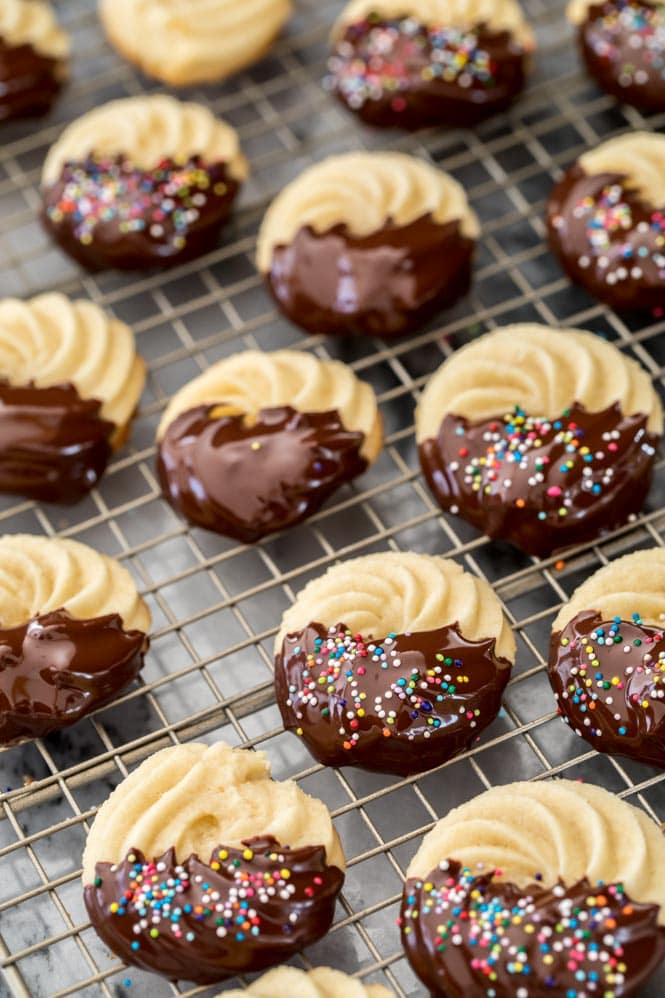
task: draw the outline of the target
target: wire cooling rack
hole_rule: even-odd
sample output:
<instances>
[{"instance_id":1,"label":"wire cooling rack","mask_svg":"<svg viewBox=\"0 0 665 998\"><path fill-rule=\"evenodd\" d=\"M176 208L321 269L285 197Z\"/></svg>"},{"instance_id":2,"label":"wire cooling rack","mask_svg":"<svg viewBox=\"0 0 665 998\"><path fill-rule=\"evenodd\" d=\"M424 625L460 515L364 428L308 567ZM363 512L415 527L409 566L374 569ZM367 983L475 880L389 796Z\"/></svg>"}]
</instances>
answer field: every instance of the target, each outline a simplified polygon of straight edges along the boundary
<instances>
[{"instance_id":1,"label":"wire cooling rack","mask_svg":"<svg viewBox=\"0 0 665 998\"><path fill-rule=\"evenodd\" d=\"M133 326L151 374L130 446L118 456L96 492L71 510L0 499L0 530L75 537L119 558L134 574L153 612L154 634L141 685L72 730L2 752L0 768L0 956L5 964L0 993L20 996L129 995L138 998L220 992L171 984L118 964L87 923L79 877L82 848L94 811L129 770L159 748L194 738L265 748L278 778L294 777L330 805L351 863L331 934L295 962L331 964L410 997L423 993L402 954L395 922L403 873L424 832L450 808L498 782L555 775L598 781L661 820L665 817L665 783L654 769L594 754L557 719L544 665L551 620L559 605L582 579L614 555L664 542L665 464L661 457L649 503L636 523L561 560L533 560L486 539L434 506L418 473L412 423L414 403L426 378L459 342L496 325L523 320L588 327L606 336L646 366L663 389L665 322L621 319L569 285L544 246L544 199L561 168L600 138L631 127L664 127L665 114L648 120L599 93L580 71L560 0L525 0L541 44L529 91L514 109L471 132L431 130L411 136L365 131L326 95L320 84L325 68L326 34L341 2L300 0L288 31L266 60L225 86L191 92L237 126L254 171L224 245L206 259L160 276L84 275L49 245L36 220L39 170L46 152L65 122L108 99L157 90L114 55L102 40L92 0L61 0L59 12L74 38L74 77L51 119L41 125L3 126L0 154L0 294L22 296L53 288L94 300ZM519 655L501 716L471 752L424 777L403 779L319 768L296 738L283 733L271 687L271 644L283 611L304 583L338 558L384 549L408 549L451 556L492 583L517 630ZM417 337L395 343L303 338L276 314L252 264L256 228L266 204L281 186L315 158L358 146L403 148L431 158L462 180L484 225L472 296ZM267 349L294 346L346 360L377 389L387 430L387 443L379 462L304 526L249 548L183 525L160 497L154 467L154 431L167 397L212 361L251 345ZM663 976L647 994L665 994Z\"/></svg>"}]
</instances>

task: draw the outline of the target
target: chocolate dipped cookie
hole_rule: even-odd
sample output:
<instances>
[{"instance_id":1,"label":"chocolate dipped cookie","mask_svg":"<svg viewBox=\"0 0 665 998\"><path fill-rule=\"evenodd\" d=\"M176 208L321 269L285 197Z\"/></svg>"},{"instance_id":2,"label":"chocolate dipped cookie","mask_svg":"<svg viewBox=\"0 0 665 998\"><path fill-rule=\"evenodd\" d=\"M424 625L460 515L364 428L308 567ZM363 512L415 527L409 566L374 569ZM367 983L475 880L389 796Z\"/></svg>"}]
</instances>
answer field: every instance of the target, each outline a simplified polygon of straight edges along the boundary
<instances>
[{"instance_id":1,"label":"chocolate dipped cookie","mask_svg":"<svg viewBox=\"0 0 665 998\"><path fill-rule=\"evenodd\" d=\"M665 135L645 132L631 132L605 142L580 157L567 171L554 188L548 201L547 220L550 244L569 277L596 298L619 310L653 311L658 316L665 307L665 184Z\"/></svg>"},{"instance_id":2,"label":"chocolate dipped cookie","mask_svg":"<svg viewBox=\"0 0 665 998\"><path fill-rule=\"evenodd\" d=\"M52 292L26 301L15 299L0 300L0 492L20 495L41 501L74 502L90 491L101 477L113 452L120 448L127 438L145 381L145 364L136 352L134 336L130 328L87 301L74 301Z\"/></svg>"},{"instance_id":3,"label":"chocolate dipped cookie","mask_svg":"<svg viewBox=\"0 0 665 998\"><path fill-rule=\"evenodd\" d=\"M573 731L599 751L622 756L665 769L665 549L644 549L618 559L603 567L583 583L561 609L552 626L548 671L560 715Z\"/></svg>"},{"instance_id":4,"label":"chocolate dipped cookie","mask_svg":"<svg viewBox=\"0 0 665 998\"><path fill-rule=\"evenodd\" d=\"M361 474L377 457L382 447L382 424L374 391L341 362L324 361L301 351L285 350L268 353L252 350L221 360L176 393L165 412L158 430L158 473L165 496L179 513L192 523L248 543L298 523L312 514L343 484Z\"/></svg>"},{"instance_id":5,"label":"chocolate dipped cookie","mask_svg":"<svg viewBox=\"0 0 665 998\"><path fill-rule=\"evenodd\" d=\"M0 538L0 745L5 745L43 736L74 724L83 717L113 701L138 676L148 644L147 635L151 617L129 573L113 559L75 541L24 535L7 535Z\"/></svg>"},{"instance_id":6,"label":"chocolate dipped cookie","mask_svg":"<svg viewBox=\"0 0 665 998\"><path fill-rule=\"evenodd\" d=\"M426 386L416 412L416 432L422 469L432 494L444 510L460 515L493 539L509 541L526 553L543 557L562 547L586 543L624 524L641 509L649 489L656 451L663 429L662 407L647 371L613 345L589 332L520 324L488 333L455 352L440 368Z\"/></svg>"},{"instance_id":7,"label":"chocolate dipped cookie","mask_svg":"<svg viewBox=\"0 0 665 998\"><path fill-rule=\"evenodd\" d=\"M171 978L210 984L236 974L262 970L288 960L293 954L323 937L332 924L336 901L344 879L345 858L328 810L322 802L305 794L293 781L273 782L265 754L232 748L222 742L211 745L190 743L167 748L150 757L119 785L99 811L89 835L83 858L84 898L89 917L99 936L124 962Z\"/></svg>"},{"instance_id":8,"label":"chocolate dipped cookie","mask_svg":"<svg viewBox=\"0 0 665 998\"><path fill-rule=\"evenodd\" d=\"M412 968L434 998L570 998L596 995L635 998L665 957L665 840L658 825L644 813L600 787L564 780L498 786L453 810L428 833L407 871L400 916L402 942Z\"/></svg>"},{"instance_id":9,"label":"chocolate dipped cookie","mask_svg":"<svg viewBox=\"0 0 665 998\"><path fill-rule=\"evenodd\" d=\"M318 762L331 766L353 765L372 770L406 775L434 768L468 748L497 716L515 657L515 641L499 601L485 581L464 572L456 562L418 554L393 552L362 557L333 566L324 576L309 583L284 616L275 644L275 694L285 728L300 736Z\"/></svg>"},{"instance_id":10,"label":"chocolate dipped cookie","mask_svg":"<svg viewBox=\"0 0 665 998\"><path fill-rule=\"evenodd\" d=\"M295 324L310 333L398 336L415 330L435 313L456 301L468 289L479 224L461 185L446 173L413 156L393 152L359 153L333 156L308 169L282 191L267 211L258 236L257 264L280 310Z\"/></svg>"},{"instance_id":11,"label":"chocolate dipped cookie","mask_svg":"<svg viewBox=\"0 0 665 998\"><path fill-rule=\"evenodd\" d=\"M325 85L346 106L371 125L414 129L430 125L470 125L508 107L524 86L535 39L517 0L404 0L350 0L337 21L332 34L332 50Z\"/></svg>"},{"instance_id":12,"label":"chocolate dipped cookie","mask_svg":"<svg viewBox=\"0 0 665 998\"><path fill-rule=\"evenodd\" d=\"M64 251L89 270L111 269L134 270L179 264L214 249L237 194L248 173L248 165L240 150L237 133L202 105L161 95L135 97L110 102L84 115L69 125L49 151L42 173L43 221L48 232Z\"/></svg>"},{"instance_id":13,"label":"chocolate dipped cookie","mask_svg":"<svg viewBox=\"0 0 665 998\"><path fill-rule=\"evenodd\" d=\"M393 992L380 985L364 985L363 982L340 971L327 967L318 967L308 972L289 966L283 966L270 971L251 984L247 989L226 991L219 998L297 998L392 998Z\"/></svg>"},{"instance_id":14,"label":"chocolate dipped cookie","mask_svg":"<svg viewBox=\"0 0 665 998\"><path fill-rule=\"evenodd\" d=\"M67 77L70 46L69 36L59 27L52 5L44 0L3 0L0 4L0 122L10 119L39 116L49 112Z\"/></svg>"}]
</instances>

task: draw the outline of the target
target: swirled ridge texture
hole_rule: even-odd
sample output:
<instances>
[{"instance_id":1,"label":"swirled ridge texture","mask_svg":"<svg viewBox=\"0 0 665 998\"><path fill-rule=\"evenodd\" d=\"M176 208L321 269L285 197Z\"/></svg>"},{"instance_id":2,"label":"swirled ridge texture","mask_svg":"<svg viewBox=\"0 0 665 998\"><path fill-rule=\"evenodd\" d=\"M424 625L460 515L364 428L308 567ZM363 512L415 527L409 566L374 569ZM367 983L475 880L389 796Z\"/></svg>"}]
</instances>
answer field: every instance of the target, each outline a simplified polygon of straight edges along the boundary
<instances>
[{"instance_id":1,"label":"swirled ridge texture","mask_svg":"<svg viewBox=\"0 0 665 998\"><path fill-rule=\"evenodd\" d=\"M113 613L121 615L125 630L136 629L147 632L150 626L150 615L147 607L138 594L132 576L115 559L99 553L86 545L71 540L24 535L5 535L0 538L0 627L11 628L19 626L37 615L63 609L77 619L89 619Z\"/></svg>"},{"instance_id":2,"label":"swirled ridge texture","mask_svg":"<svg viewBox=\"0 0 665 998\"><path fill-rule=\"evenodd\" d=\"M72 383L82 398L99 400L102 404L101 416L115 424L120 432L127 426L137 406L145 380L145 365L136 353L134 337L130 328L107 314L94 303L83 301L73 301L61 294L49 293L25 301L14 299L0 300L0 372L12 385L23 386L32 381L38 387L48 387L66 383Z\"/></svg>"},{"instance_id":3,"label":"swirled ridge texture","mask_svg":"<svg viewBox=\"0 0 665 998\"><path fill-rule=\"evenodd\" d=\"M233 990L225 992L219 998L284 998L391 998L392 992L380 985L366 985L342 972L326 967L316 968L308 972L286 965L272 970L254 982L245 990Z\"/></svg>"},{"instance_id":4,"label":"swirled ridge texture","mask_svg":"<svg viewBox=\"0 0 665 998\"><path fill-rule=\"evenodd\" d=\"M292 12L292 0L162 0L99 0L100 15L109 38L125 57L150 75L176 86L221 79L256 61L267 51Z\"/></svg>"},{"instance_id":5,"label":"swirled ridge texture","mask_svg":"<svg viewBox=\"0 0 665 998\"><path fill-rule=\"evenodd\" d=\"M591 412L600 412L619 402L624 417L640 413L648 416L648 430L660 434L664 428L662 407L646 370L610 343L589 332L577 330L555 330L535 324L517 324L484 335L454 353L437 371L426 386L416 412L416 430L418 442L436 437L444 417L448 413L476 421L502 416L518 406L530 415L556 419L576 401Z\"/></svg>"},{"instance_id":6,"label":"swirled ridge texture","mask_svg":"<svg viewBox=\"0 0 665 998\"><path fill-rule=\"evenodd\" d=\"M249 350L218 362L177 392L164 413L158 431L159 440L177 415L199 406L221 403L238 412L254 416L262 409L288 405L302 413L337 411L346 429L365 434L365 441L361 452L368 461L374 461L380 449L382 436L381 423L375 394L370 386L356 377L350 367L338 361L322 361L310 354L293 350L284 350L266 353L256 350Z\"/></svg>"},{"instance_id":7,"label":"swirled ridge texture","mask_svg":"<svg viewBox=\"0 0 665 998\"><path fill-rule=\"evenodd\" d=\"M40 54L55 59L66 59L70 52L70 43L68 35L59 27L51 5L41 0L2 0L0 7L0 36L8 45L17 47L28 44Z\"/></svg>"},{"instance_id":8,"label":"swirled ridge texture","mask_svg":"<svg viewBox=\"0 0 665 998\"><path fill-rule=\"evenodd\" d=\"M139 849L148 857L157 857L172 847L181 861L196 853L205 862L218 845L240 846L245 838L271 836L295 849L309 845L325 846L328 864L344 869L344 856L328 810L322 802L305 794L293 781L271 781L269 761L264 753L235 749L221 742L210 747L200 742L169 747L148 758L115 789L99 811L89 834L83 858L83 884L92 884L96 862L120 862L130 849Z\"/></svg>"},{"instance_id":9,"label":"swirled ridge texture","mask_svg":"<svg viewBox=\"0 0 665 998\"><path fill-rule=\"evenodd\" d=\"M225 163L232 179L241 181L248 175L247 163L240 150L238 135L232 127L216 117L204 106L191 102L182 102L168 95L134 97L110 102L80 117L66 128L49 152L42 172L42 184L47 186L57 181L66 162L83 162L92 155L98 158L124 156L138 169L151 170L166 158L183 163L192 157L199 155L206 164Z\"/></svg>"},{"instance_id":10,"label":"swirled ridge texture","mask_svg":"<svg viewBox=\"0 0 665 998\"><path fill-rule=\"evenodd\" d=\"M611 620L615 617L630 621L635 613L639 613L643 624L661 627L665 626L665 548L655 548L637 551L619 558L598 570L576 589L568 602L560 611L553 624L553 632L561 631L571 619L581 612L593 610L601 614L603 620Z\"/></svg>"},{"instance_id":11,"label":"swirled ridge texture","mask_svg":"<svg viewBox=\"0 0 665 998\"><path fill-rule=\"evenodd\" d=\"M392 152L356 152L331 157L307 169L278 195L266 213L258 236L257 265L262 274L269 272L274 248L289 244L301 228L310 227L317 233L324 233L339 225L344 225L353 236L361 237L376 233L390 221L400 228L428 215L441 225L458 220L463 234L474 239L479 235L479 223L468 203L463 187L444 171L410 155Z\"/></svg>"},{"instance_id":12,"label":"swirled ridge texture","mask_svg":"<svg viewBox=\"0 0 665 998\"><path fill-rule=\"evenodd\" d=\"M633 901L661 905L659 922L665 925L665 840L658 825L643 812L602 788L566 780L529 783L523 782L494 788L453 810L428 833L407 871L407 877L425 878L443 860L454 859L473 870L501 870L500 880L524 888L534 883L537 874L542 876L542 887L553 887L560 878L569 887L585 877L592 883L622 883Z\"/></svg>"},{"instance_id":13,"label":"swirled ridge texture","mask_svg":"<svg viewBox=\"0 0 665 998\"><path fill-rule=\"evenodd\" d=\"M347 25L357 23L372 13L387 19L410 16L422 24L467 30L482 25L494 33L508 32L527 49L534 45L533 33L517 0L351 0L344 9L334 28L334 36L340 36Z\"/></svg>"},{"instance_id":14,"label":"swirled ridge texture","mask_svg":"<svg viewBox=\"0 0 665 998\"><path fill-rule=\"evenodd\" d=\"M498 599L484 580L465 572L455 561L414 553L386 552L353 559L333 566L321 577L310 582L297 597L295 603L284 615L275 646L278 653L286 633L295 633L314 621L328 627L342 623L366 637L382 638L391 633L420 632L433 630L457 623L463 636L470 641L495 638L497 655L514 661L516 642Z\"/></svg>"},{"instance_id":15,"label":"swirled ridge texture","mask_svg":"<svg viewBox=\"0 0 665 998\"><path fill-rule=\"evenodd\" d=\"M588 176L604 174L618 174L627 178L628 186L638 191L645 202L657 209L665 207L665 135L642 131L635 131L609 140L582 155L579 159L579 164Z\"/></svg>"}]
</instances>

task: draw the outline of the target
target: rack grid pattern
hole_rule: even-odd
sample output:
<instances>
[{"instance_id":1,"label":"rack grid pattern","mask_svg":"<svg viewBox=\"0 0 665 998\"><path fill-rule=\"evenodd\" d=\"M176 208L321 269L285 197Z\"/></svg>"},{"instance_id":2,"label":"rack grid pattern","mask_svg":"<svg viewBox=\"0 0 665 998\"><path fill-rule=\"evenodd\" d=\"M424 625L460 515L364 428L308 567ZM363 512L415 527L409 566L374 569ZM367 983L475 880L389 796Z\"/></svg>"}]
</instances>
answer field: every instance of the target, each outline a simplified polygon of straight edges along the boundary
<instances>
[{"instance_id":1,"label":"rack grid pattern","mask_svg":"<svg viewBox=\"0 0 665 998\"><path fill-rule=\"evenodd\" d=\"M266 749L277 778L293 777L330 805L351 863L332 933L296 961L299 965L330 963L371 982L383 982L402 997L423 994L401 952L395 921L403 873L424 832L451 807L497 783L559 775L598 782L665 820L665 782L656 770L594 754L556 718L544 667L550 623L561 602L586 575L619 554L665 542L665 462L661 455L649 504L638 520L599 543L558 558L535 560L490 542L434 505L418 473L412 413L421 385L456 345L495 325L529 320L594 329L645 364L662 390L665 371L665 319L623 319L570 286L545 248L543 219L544 199L561 168L599 139L628 128L663 128L665 114L646 119L603 95L581 74L561 0L526 0L525 6L538 31L540 48L530 89L514 109L471 132L428 130L415 136L371 132L354 122L322 89L328 27L342 5L338 0L299 0L288 32L264 62L223 87L191 91L237 127L254 170L224 244L206 258L165 274L86 276L50 246L37 221L39 171L46 151L64 123L105 100L157 89L116 57L102 40L92 0L61 0L58 11L74 38L74 79L47 124L11 126L0 149L0 294L24 296L53 288L92 299L132 325L149 366L149 383L129 447L118 456L97 491L71 510L0 499L0 530L74 537L119 557L134 574L153 612L154 634L141 685L65 734L2 751L0 781L0 996L214 995L221 990L174 986L118 964L87 923L79 881L81 851L96 809L127 772L160 747L195 738ZM272 692L271 646L282 612L302 585L338 558L390 548L445 554L490 580L515 626L520 651L501 715L472 751L424 777L402 779L316 767L299 741L282 731ZM304 338L276 314L253 266L256 227L270 198L312 159L357 146L402 148L430 158L462 180L484 226L472 295L416 337L391 343ZM154 467L154 430L169 395L212 361L252 345L267 349L292 345L349 362L378 392L388 436L382 458L361 480L345 489L306 525L248 548L184 525L160 497ZM654 998L665 991L663 976L647 992Z\"/></svg>"}]
</instances>

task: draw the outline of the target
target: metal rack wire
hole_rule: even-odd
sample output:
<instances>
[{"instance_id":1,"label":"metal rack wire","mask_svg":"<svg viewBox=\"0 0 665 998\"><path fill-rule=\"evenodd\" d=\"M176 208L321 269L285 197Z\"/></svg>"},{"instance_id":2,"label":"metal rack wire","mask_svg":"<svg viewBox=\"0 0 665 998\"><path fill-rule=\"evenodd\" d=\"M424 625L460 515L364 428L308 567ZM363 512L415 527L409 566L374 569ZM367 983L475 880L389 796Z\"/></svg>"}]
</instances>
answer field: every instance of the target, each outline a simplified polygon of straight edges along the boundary
<instances>
[{"instance_id":1,"label":"metal rack wire","mask_svg":"<svg viewBox=\"0 0 665 998\"><path fill-rule=\"evenodd\" d=\"M556 719L543 662L551 619L559 605L586 574L620 553L665 542L665 461L659 460L649 506L635 523L567 557L537 561L490 542L435 507L418 475L412 424L413 407L422 383L454 346L478 332L509 321L532 320L587 327L605 335L647 366L662 389L665 358L665 320L633 322L593 302L565 280L544 246L543 203L560 168L601 137L629 127L664 127L665 115L645 118L600 94L581 73L563 14L564 0L525 0L541 42L530 90L514 109L471 132L431 130L413 137L367 132L321 90L328 27L341 4L338 0L298 0L291 28L265 61L226 86L191 92L238 127L254 173L224 245L205 259L161 276L84 275L49 245L36 220L39 166L63 123L104 100L156 89L107 49L97 25L93 0L61 0L58 10L74 38L74 80L47 124L12 126L0 151L0 294L27 295L51 288L91 298L132 324L150 368L149 384L130 445L118 456L98 490L71 511L0 499L0 530L75 537L119 557L134 574L154 613L154 638L141 685L68 732L2 752L0 808L0 993L24 996L216 994L220 989L177 987L119 965L87 924L79 880L81 851L94 810L131 768L160 747L195 738L265 748L278 778L294 776L332 808L350 863L342 901L332 933L296 962L330 963L404 995L423 994L401 953L395 919L403 871L426 829L451 807L497 782L557 774L594 780L643 807L659 821L665 819L665 783L655 770L594 754ZM272 693L270 648L282 612L300 586L337 558L388 547L445 554L490 579L517 630L519 655L501 716L470 753L423 777L400 780L348 770L325 770L313 764L300 742L282 731ZM350 343L302 337L275 314L252 263L256 227L269 197L312 159L359 145L401 147L432 158L464 182L484 229L472 296L416 337L388 345L378 340ZM381 459L359 482L343 491L306 525L249 549L182 524L160 498L154 470L154 430L168 395L214 359L257 344L264 349L293 345L345 360L376 387L389 436ZM664 994L662 976L647 994Z\"/></svg>"}]
</instances>

